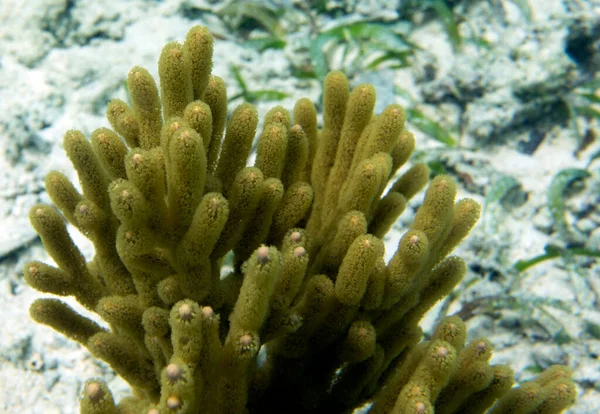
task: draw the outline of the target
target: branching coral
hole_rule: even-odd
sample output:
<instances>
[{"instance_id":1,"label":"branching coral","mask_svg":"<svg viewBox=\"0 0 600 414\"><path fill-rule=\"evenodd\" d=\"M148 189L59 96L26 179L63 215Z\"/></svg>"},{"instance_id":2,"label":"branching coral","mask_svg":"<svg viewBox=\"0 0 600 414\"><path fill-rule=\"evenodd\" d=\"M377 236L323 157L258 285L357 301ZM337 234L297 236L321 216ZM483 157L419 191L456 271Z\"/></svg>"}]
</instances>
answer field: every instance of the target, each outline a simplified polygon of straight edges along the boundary
<instances>
[{"instance_id":1,"label":"branching coral","mask_svg":"<svg viewBox=\"0 0 600 414\"><path fill-rule=\"evenodd\" d=\"M247 103L236 107L227 121L227 98L223 80L211 75L213 40L206 28L194 27L183 44L172 42L165 46L159 60L160 91L146 69L134 67L127 78L133 106L114 99L106 112L112 129L96 129L89 140L76 130L65 133L64 147L78 173L82 194L61 174L53 171L46 178L46 189L62 216L50 205L34 205L29 217L57 268L37 261L25 265L25 279L33 288L57 295L75 297L83 306L101 316L111 328L105 329L57 299L38 299L31 307L32 317L86 346L93 355L105 361L133 387L133 395L116 405L105 383L94 378L85 384L80 403L82 413L264 413L347 412L369 400L374 413L481 413L494 404L493 413L557 413L573 401L575 390L567 367L553 367L531 382L514 389L512 372L508 367L488 364L493 346L483 338L465 344L467 330L459 317L444 318L430 340L424 341L418 324L425 312L451 291L466 273L463 260L448 255L474 226L481 207L470 198L455 203L456 187L450 176L438 176L430 183L422 206L389 263L385 263L383 239L410 199L426 185L430 173L425 165L415 165L388 185L414 149L414 137L404 129L405 117L402 107L394 104L374 116L375 90L368 84L350 90L346 77L335 71L325 78L323 126L319 131L315 106L305 98L298 101L292 113L277 106L266 115L254 166L246 166L258 124L257 110ZM94 242L96 257L87 263L68 233L64 218ZM227 273L223 264L228 252L233 252L233 270Z\"/></svg>"}]
</instances>

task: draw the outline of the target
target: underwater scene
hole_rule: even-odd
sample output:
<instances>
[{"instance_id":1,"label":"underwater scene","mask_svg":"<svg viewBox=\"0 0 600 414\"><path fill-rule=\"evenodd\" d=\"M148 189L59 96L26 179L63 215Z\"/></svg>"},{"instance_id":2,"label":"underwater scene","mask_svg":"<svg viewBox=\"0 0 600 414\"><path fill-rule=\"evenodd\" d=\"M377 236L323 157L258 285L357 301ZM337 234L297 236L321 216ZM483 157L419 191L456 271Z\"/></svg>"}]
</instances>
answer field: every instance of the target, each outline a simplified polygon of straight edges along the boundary
<instances>
[{"instance_id":1,"label":"underwater scene","mask_svg":"<svg viewBox=\"0 0 600 414\"><path fill-rule=\"evenodd\" d=\"M351 414L505 414L600 413L600 0L31 0L0 0L0 413L165 414Z\"/></svg>"}]
</instances>

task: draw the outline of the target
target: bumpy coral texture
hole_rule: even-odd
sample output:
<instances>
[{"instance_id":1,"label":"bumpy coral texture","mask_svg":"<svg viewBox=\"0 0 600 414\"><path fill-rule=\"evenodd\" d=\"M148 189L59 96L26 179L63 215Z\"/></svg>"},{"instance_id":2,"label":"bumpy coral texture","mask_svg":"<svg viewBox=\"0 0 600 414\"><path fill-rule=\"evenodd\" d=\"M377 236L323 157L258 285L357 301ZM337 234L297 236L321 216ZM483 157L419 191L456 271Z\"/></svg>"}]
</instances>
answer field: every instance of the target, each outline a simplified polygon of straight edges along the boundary
<instances>
[{"instance_id":1,"label":"bumpy coral texture","mask_svg":"<svg viewBox=\"0 0 600 414\"><path fill-rule=\"evenodd\" d=\"M57 299L38 299L31 307L32 317L86 346L92 354L106 362L133 387L133 395L116 404L105 383L95 378L85 384L80 401L81 413L343 413L370 401L372 413L521 413L559 413L573 401L575 390L568 368L553 366L533 381L512 389L513 374L509 367L489 364L493 346L482 337L466 344L466 327L458 317L446 317L426 341L418 324L425 312L462 280L466 267L461 258L447 257L477 221L481 207L470 198L455 203L456 185L448 175L434 178L410 228L406 229L390 262L384 262L384 238L410 199L426 185L430 174L426 165L417 164L398 174L415 147L414 136L406 130L404 108L394 104L375 116L375 89L361 84L350 91L346 76L332 71L324 81L322 129L318 127L316 107L307 99L299 100L291 113L279 106L267 113L258 141L254 166L247 166L258 124L257 110L250 104L241 104L228 116L225 82L211 74L213 38L204 27L193 27L183 44L167 43L159 59L160 90L146 69L134 67L127 78L132 105L114 99L106 113L112 127L95 130L89 140L79 131L67 131L63 145L78 174L82 194L58 171L48 174L45 187L56 206L34 205L29 217L57 267L35 261L25 266L25 279L35 289L61 296L73 296L86 308L102 316L108 327L100 326ZM90 239L96 248L94 260L87 262L68 234L65 219Z\"/></svg>"}]
</instances>

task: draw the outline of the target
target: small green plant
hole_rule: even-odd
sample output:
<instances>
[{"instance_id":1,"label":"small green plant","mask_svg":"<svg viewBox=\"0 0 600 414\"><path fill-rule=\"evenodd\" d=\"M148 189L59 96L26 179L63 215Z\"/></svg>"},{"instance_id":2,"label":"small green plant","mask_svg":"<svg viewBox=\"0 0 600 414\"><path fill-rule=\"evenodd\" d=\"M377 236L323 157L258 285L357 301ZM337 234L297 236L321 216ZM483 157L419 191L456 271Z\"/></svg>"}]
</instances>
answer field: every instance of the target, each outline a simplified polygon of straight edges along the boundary
<instances>
[{"instance_id":1,"label":"small green plant","mask_svg":"<svg viewBox=\"0 0 600 414\"><path fill-rule=\"evenodd\" d=\"M462 38L459 31L456 17L454 14L452 9L448 6L444 0L427 0L425 3L425 7L431 7L437 14L442 23L450 41L453 47L457 49L461 46Z\"/></svg>"},{"instance_id":2,"label":"small green plant","mask_svg":"<svg viewBox=\"0 0 600 414\"><path fill-rule=\"evenodd\" d=\"M517 272L521 273L538 264L546 261L558 258L562 258L565 260L570 260L575 256L582 256L592 258L600 258L600 251L582 247L569 247L563 248L552 245L546 245L544 248L544 253L541 254L529 259L522 259L516 262L513 267Z\"/></svg>"},{"instance_id":3,"label":"small green plant","mask_svg":"<svg viewBox=\"0 0 600 414\"><path fill-rule=\"evenodd\" d=\"M392 26L383 23L365 22L353 22L340 25L316 35L309 43L308 50L313 71L312 75L319 79L323 79L327 72L332 69L339 69L331 63L331 55L337 50L341 48L341 62L339 66L343 66L347 72L361 72L378 69L385 63L394 68L405 67L409 65L409 58L421 47L409 41L398 25Z\"/></svg>"},{"instance_id":4,"label":"small green plant","mask_svg":"<svg viewBox=\"0 0 600 414\"><path fill-rule=\"evenodd\" d=\"M257 90L253 91L248 88L247 84L242 76L239 66L232 65L231 68L235 79L241 91L237 94L229 98L228 101L230 102L239 98L243 98L246 102L253 103L260 101L277 101L288 97L288 94L280 91L267 89L263 90Z\"/></svg>"},{"instance_id":5,"label":"small green plant","mask_svg":"<svg viewBox=\"0 0 600 414\"><path fill-rule=\"evenodd\" d=\"M282 25L282 21L287 18L287 21L294 20L287 17L289 12L294 9L287 7L278 7L260 2L235 0L219 8L198 6L189 6L187 11L193 15L204 14L211 14L219 18L233 36L234 37L243 38L244 45L261 51L272 48L277 49L281 49L286 46L285 33ZM248 36L255 29L260 29L258 37Z\"/></svg>"},{"instance_id":6,"label":"small green plant","mask_svg":"<svg viewBox=\"0 0 600 414\"><path fill-rule=\"evenodd\" d=\"M600 122L600 77L587 82L574 89L563 98L565 104L569 112L572 127L578 138L579 147L583 147L591 144L587 138L587 134L582 131L577 122L578 117L582 117L589 121L593 121ZM600 156L600 153L595 156Z\"/></svg>"},{"instance_id":7,"label":"small green plant","mask_svg":"<svg viewBox=\"0 0 600 414\"><path fill-rule=\"evenodd\" d=\"M573 311L567 302L557 299L534 296L527 296L507 290L501 294L477 298L464 304L457 315L464 320L468 320L477 315L484 314L491 314L506 310L512 310L518 312L523 318L520 323L525 326L535 326L542 329L548 336L548 338L559 344L567 343L573 340L567 332L564 322L549 312L547 308L554 309L565 312Z\"/></svg>"},{"instance_id":8,"label":"small green plant","mask_svg":"<svg viewBox=\"0 0 600 414\"><path fill-rule=\"evenodd\" d=\"M568 188L576 181L584 179L590 176L589 172L583 169L567 168L556 173L552 180L548 189L548 206L558 232L562 239L569 243L577 242L578 236L570 227L567 222L565 216L566 211L565 198L565 194Z\"/></svg>"},{"instance_id":9,"label":"small green plant","mask_svg":"<svg viewBox=\"0 0 600 414\"><path fill-rule=\"evenodd\" d=\"M280 18L284 11L283 9L269 6L263 3L252 1L234 1L216 11L216 13L232 30L237 31L246 24L260 25L265 30L273 36L280 38L284 36L284 31L280 23Z\"/></svg>"},{"instance_id":10,"label":"small green plant","mask_svg":"<svg viewBox=\"0 0 600 414\"><path fill-rule=\"evenodd\" d=\"M261 37L250 39L244 41L244 46L252 48L262 52L268 49L282 49L286 46L286 42L284 39L274 36L265 36Z\"/></svg>"},{"instance_id":11,"label":"small green plant","mask_svg":"<svg viewBox=\"0 0 600 414\"><path fill-rule=\"evenodd\" d=\"M461 34L458 26L461 21L467 22L464 17L458 16L456 10L456 3L465 3L465 1L459 2L451 2L455 4L452 8L449 1L441 0L426 0L421 2L419 7L423 11L430 9L434 11L442 24L450 42L455 50L459 49L465 40ZM517 6L527 21L531 21L533 18L532 10L528 0L512 0L511 2ZM488 4L492 10L503 9L503 4L496 0L488 0ZM483 39L474 38L470 41L475 41L477 45L486 47L487 45ZM468 6L465 4L463 9ZM493 13L494 17L497 14Z\"/></svg>"},{"instance_id":12,"label":"small green plant","mask_svg":"<svg viewBox=\"0 0 600 414\"><path fill-rule=\"evenodd\" d=\"M414 97L406 90L397 86L396 85L395 90L397 95L402 97L408 101L406 107L407 119L409 119L410 124L422 132L426 135L448 147L453 147L457 145L457 140L447 127L442 126L419 109L418 100Z\"/></svg>"}]
</instances>

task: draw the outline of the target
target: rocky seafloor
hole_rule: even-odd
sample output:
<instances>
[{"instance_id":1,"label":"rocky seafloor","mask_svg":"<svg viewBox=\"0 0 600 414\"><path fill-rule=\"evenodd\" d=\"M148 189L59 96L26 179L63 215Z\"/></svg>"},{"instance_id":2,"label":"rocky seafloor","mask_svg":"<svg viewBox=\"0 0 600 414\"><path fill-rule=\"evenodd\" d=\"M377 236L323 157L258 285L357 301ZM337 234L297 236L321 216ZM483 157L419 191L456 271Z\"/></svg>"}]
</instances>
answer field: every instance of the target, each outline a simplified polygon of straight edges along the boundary
<instances>
[{"instance_id":1,"label":"rocky seafloor","mask_svg":"<svg viewBox=\"0 0 600 414\"><path fill-rule=\"evenodd\" d=\"M520 381L530 379L537 371L557 362L571 366L580 396L571 413L600 412L600 264L590 256L566 256L544 261L519 274L512 264L542 254L547 245L563 251L575 245L592 251L600 250L600 162L592 156L598 151L599 118L571 112L581 98L580 86L595 78L600 66L600 0L529 0L530 15L514 0L453 1L462 46L454 45L442 18L414 6L415 1L328 1L320 14L286 12L279 21L287 44L283 49L259 51L245 46L242 38L255 35L251 29L232 33L231 22L205 10L221 10L223 2L195 0L144 1L6 0L0 1L0 310L0 413L70 413L78 411L77 395L85 378L100 376L106 379L118 398L128 393L128 386L80 346L29 319L28 306L39 295L23 283L22 266L28 260L48 258L26 218L32 204L49 200L43 189L43 176L54 168L75 179L75 175L60 145L65 131L76 127L86 133L105 125L104 110L109 99L126 96L123 81L132 65L142 65L156 75L156 62L163 43L183 39L190 26L204 23L216 34L214 72L225 79L230 97L240 91L231 69L236 64L251 90L274 89L288 94L282 101L256 103L261 115L276 103L291 109L296 99L305 96L318 101L321 89L317 80L294 77L295 70L309 61L306 44L315 25L324 31L345 21L378 21L410 25L406 38L420 46L408 67L368 71L332 50L328 56L330 67L348 72L352 84L371 82L377 87L379 104L398 102L421 111L451 133L461 144L450 149L410 125L417 137L418 159L436 163L458 179L461 196L473 197L486 205L483 218L458 252L469 263L469 274L456 294L436 307L423 323L429 328L440 312L459 313L468 320L471 337L486 336L495 344L494 362L510 364ZM566 169L587 171L587 178L570 181L562 195L565 210L562 228L548 204L549 190L557 173ZM417 198L402 217L387 243L389 252L420 202ZM297 9L299 1L263 1L269 5ZM93 251L83 237L74 233L88 255Z\"/></svg>"}]
</instances>

